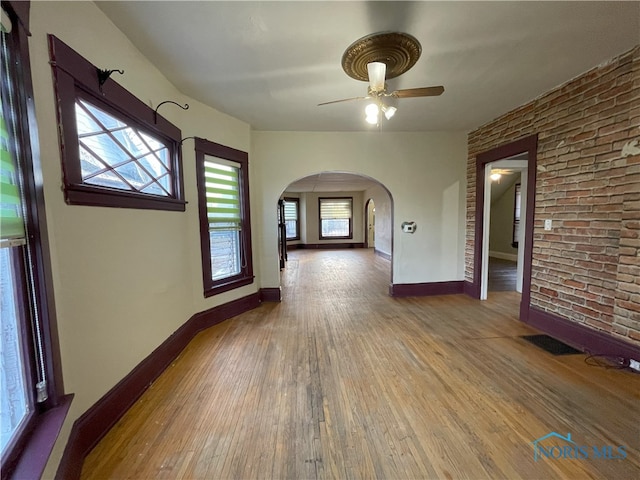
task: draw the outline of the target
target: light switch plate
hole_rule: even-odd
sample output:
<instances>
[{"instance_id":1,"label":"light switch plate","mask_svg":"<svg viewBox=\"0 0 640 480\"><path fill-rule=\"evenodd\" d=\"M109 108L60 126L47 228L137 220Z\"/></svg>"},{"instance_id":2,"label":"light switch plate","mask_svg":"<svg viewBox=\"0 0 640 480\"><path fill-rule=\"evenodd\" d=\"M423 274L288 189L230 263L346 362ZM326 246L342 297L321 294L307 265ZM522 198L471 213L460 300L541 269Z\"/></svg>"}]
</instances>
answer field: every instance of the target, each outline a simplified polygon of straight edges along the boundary
<instances>
[{"instance_id":1,"label":"light switch plate","mask_svg":"<svg viewBox=\"0 0 640 480\"><path fill-rule=\"evenodd\" d=\"M544 222L544 229L545 231L549 231L552 230L552 220L550 219L546 219Z\"/></svg>"}]
</instances>

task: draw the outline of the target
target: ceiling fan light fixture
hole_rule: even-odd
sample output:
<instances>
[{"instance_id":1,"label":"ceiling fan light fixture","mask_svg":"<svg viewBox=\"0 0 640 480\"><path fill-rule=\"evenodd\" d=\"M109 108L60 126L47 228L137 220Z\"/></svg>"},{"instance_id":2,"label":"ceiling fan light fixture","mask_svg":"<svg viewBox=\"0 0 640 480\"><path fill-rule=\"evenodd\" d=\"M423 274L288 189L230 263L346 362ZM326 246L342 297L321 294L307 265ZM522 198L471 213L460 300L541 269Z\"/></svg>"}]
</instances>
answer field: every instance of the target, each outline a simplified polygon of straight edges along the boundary
<instances>
[{"instance_id":1,"label":"ceiling fan light fixture","mask_svg":"<svg viewBox=\"0 0 640 480\"><path fill-rule=\"evenodd\" d=\"M378 123L378 116L376 115L367 115L365 119L367 123L374 125L377 125Z\"/></svg>"},{"instance_id":2,"label":"ceiling fan light fixture","mask_svg":"<svg viewBox=\"0 0 640 480\"><path fill-rule=\"evenodd\" d=\"M379 62L371 62L367 65L370 88L372 92L379 92L385 90L385 77L386 67L385 63Z\"/></svg>"},{"instance_id":3,"label":"ceiling fan light fixture","mask_svg":"<svg viewBox=\"0 0 640 480\"><path fill-rule=\"evenodd\" d=\"M379 109L378 105L374 103L369 103L365 108L365 113L367 117L372 116L377 117L379 113Z\"/></svg>"},{"instance_id":4,"label":"ceiling fan light fixture","mask_svg":"<svg viewBox=\"0 0 640 480\"><path fill-rule=\"evenodd\" d=\"M387 120L391 119L395 114L397 112L397 108L392 106L383 106L382 110Z\"/></svg>"}]
</instances>

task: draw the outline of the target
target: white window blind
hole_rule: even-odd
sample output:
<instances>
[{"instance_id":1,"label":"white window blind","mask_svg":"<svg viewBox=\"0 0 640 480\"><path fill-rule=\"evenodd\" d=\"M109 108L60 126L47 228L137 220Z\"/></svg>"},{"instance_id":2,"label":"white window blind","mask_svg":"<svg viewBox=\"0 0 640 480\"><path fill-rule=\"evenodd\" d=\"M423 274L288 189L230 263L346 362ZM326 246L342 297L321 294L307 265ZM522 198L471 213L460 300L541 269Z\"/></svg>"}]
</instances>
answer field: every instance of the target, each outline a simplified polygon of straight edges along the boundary
<instances>
[{"instance_id":1,"label":"white window blind","mask_svg":"<svg viewBox=\"0 0 640 480\"><path fill-rule=\"evenodd\" d=\"M298 218L298 201L290 201L284 200L284 217L286 233L286 239L294 239L298 238L298 224L297 226Z\"/></svg>"},{"instance_id":2,"label":"white window blind","mask_svg":"<svg viewBox=\"0 0 640 480\"><path fill-rule=\"evenodd\" d=\"M322 199L320 202L320 215L321 219L350 219L352 214L352 199Z\"/></svg>"},{"instance_id":3,"label":"white window blind","mask_svg":"<svg viewBox=\"0 0 640 480\"><path fill-rule=\"evenodd\" d=\"M239 174L240 164L221 159L205 157L204 165L205 189L211 253L212 280L217 280L238 274L241 270L241 252L240 247L241 211Z\"/></svg>"},{"instance_id":4,"label":"white window blind","mask_svg":"<svg viewBox=\"0 0 640 480\"><path fill-rule=\"evenodd\" d=\"M284 215L285 221L290 220L294 220L294 221L298 219L298 206L297 202L293 201L286 201L285 199L284 206Z\"/></svg>"},{"instance_id":5,"label":"white window blind","mask_svg":"<svg viewBox=\"0 0 640 480\"><path fill-rule=\"evenodd\" d=\"M320 199L320 239L331 238L351 238L352 198L332 198L330 199Z\"/></svg>"},{"instance_id":6,"label":"white window blind","mask_svg":"<svg viewBox=\"0 0 640 480\"><path fill-rule=\"evenodd\" d=\"M5 113L0 106L0 247L13 246L20 245L25 243L25 231L19 180L19 174L15 160L12 154L10 135L5 117Z\"/></svg>"},{"instance_id":7,"label":"white window blind","mask_svg":"<svg viewBox=\"0 0 640 480\"><path fill-rule=\"evenodd\" d=\"M205 171L206 191L207 209L210 229L223 228L234 226L239 229L241 223L240 208L239 185L239 171L240 165L234 162L224 161L216 158L216 161L206 160L204 165Z\"/></svg>"}]
</instances>

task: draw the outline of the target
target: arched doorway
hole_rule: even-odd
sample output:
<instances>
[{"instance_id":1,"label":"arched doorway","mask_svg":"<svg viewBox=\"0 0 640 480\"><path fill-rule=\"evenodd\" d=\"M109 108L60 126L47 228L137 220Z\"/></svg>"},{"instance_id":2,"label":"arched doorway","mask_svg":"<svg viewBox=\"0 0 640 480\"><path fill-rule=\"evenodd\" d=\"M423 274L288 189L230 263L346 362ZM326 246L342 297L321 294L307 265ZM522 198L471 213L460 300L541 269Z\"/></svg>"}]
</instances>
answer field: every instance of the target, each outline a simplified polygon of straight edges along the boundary
<instances>
[{"instance_id":1,"label":"arched doorway","mask_svg":"<svg viewBox=\"0 0 640 480\"><path fill-rule=\"evenodd\" d=\"M278 230L279 234L278 255L281 271L286 265L289 251L301 249L360 249L368 247L372 249L371 254L379 255L390 262L390 278L393 274L393 200L390 192L382 183L370 177L356 173L331 171L313 174L293 181L282 191L278 200ZM293 224L299 230L295 237L289 235L294 231Z\"/></svg>"},{"instance_id":2,"label":"arched doorway","mask_svg":"<svg viewBox=\"0 0 640 480\"><path fill-rule=\"evenodd\" d=\"M365 208L365 216L366 220L365 233L365 248L371 248L375 249L375 204L374 199L370 198L366 201Z\"/></svg>"}]
</instances>

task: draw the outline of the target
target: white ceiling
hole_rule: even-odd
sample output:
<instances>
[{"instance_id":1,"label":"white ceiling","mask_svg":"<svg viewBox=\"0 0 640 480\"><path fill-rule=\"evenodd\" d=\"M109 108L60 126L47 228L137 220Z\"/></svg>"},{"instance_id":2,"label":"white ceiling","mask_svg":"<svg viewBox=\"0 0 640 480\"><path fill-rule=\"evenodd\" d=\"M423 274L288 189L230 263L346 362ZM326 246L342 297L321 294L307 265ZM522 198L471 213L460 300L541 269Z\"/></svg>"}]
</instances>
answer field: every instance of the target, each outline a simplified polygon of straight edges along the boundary
<instances>
[{"instance_id":1,"label":"white ceiling","mask_svg":"<svg viewBox=\"0 0 640 480\"><path fill-rule=\"evenodd\" d=\"M356 101L318 107L317 103L365 95L368 84L349 78L340 67L343 51L359 37L379 31L403 31L415 36L422 44L422 55L415 66L401 77L388 82L391 89L444 85L445 91L441 97L399 99L397 115L381 127L387 131L469 131L640 43L640 2L355 2L333 1L316 2L120 1L97 2L100 7L130 39L183 93L250 124L255 130L358 131L374 128L364 122L363 103Z\"/></svg>"}]
</instances>

